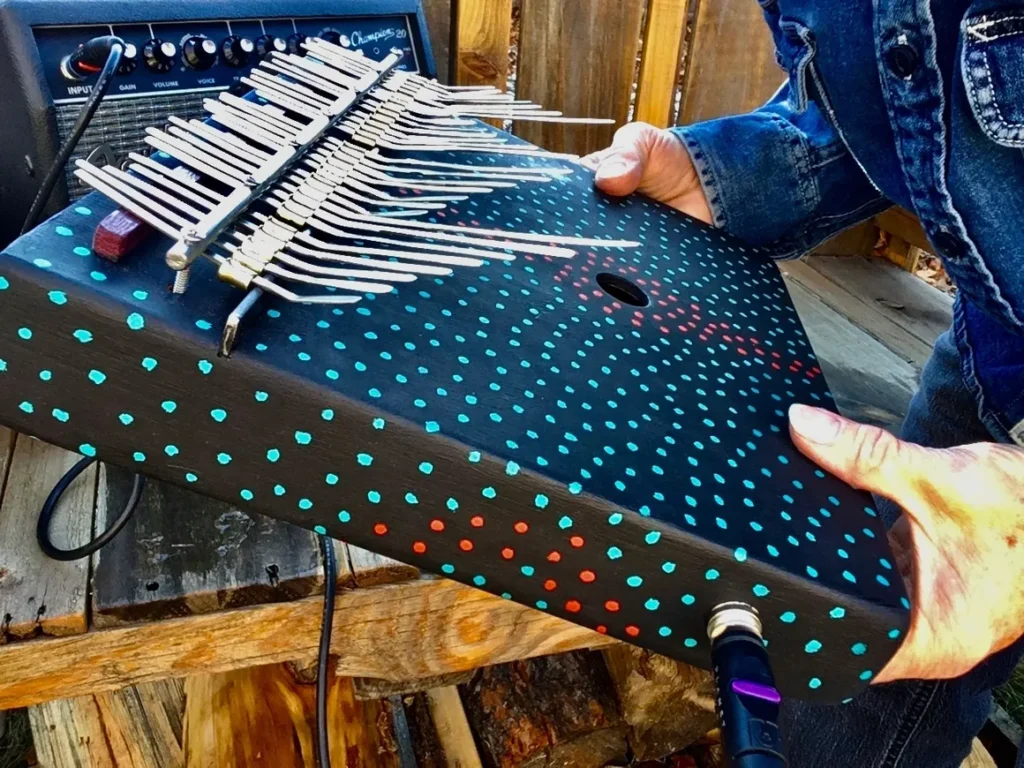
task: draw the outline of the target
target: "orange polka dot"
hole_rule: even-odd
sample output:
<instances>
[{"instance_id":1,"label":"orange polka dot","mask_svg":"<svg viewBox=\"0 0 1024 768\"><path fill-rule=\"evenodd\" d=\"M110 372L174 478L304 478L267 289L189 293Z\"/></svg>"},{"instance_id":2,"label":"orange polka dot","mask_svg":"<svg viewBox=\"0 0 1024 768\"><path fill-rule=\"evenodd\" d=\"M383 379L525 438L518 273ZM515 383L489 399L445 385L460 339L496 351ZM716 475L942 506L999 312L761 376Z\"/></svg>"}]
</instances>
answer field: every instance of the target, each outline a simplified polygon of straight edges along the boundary
<instances>
[{"instance_id":1,"label":"orange polka dot","mask_svg":"<svg viewBox=\"0 0 1024 768\"><path fill-rule=\"evenodd\" d=\"M501 554L504 559L509 560L514 558L515 553L512 548L507 547L502 549Z\"/></svg>"},{"instance_id":2,"label":"orange polka dot","mask_svg":"<svg viewBox=\"0 0 1024 768\"><path fill-rule=\"evenodd\" d=\"M583 537L577 535L571 537L570 540L571 545L575 548L582 548L585 544Z\"/></svg>"},{"instance_id":3,"label":"orange polka dot","mask_svg":"<svg viewBox=\"0 0 1024 768\"><path fill-rule=\"evenodd\" d=\"M595 627L596 632L600 633L601 634L607 634L607 627L604 625L599 625Z\"/></svg>"},{"instance_id":4,"label":"orange polka dot","mask_svg":"<svg viewBox=\"0 0 1024 768\"><path fill-rule=\"evenodd\" d=\"M467 552L472 550L474 546L472 541L466 539L462 539L459 543L460 549Z\"/></svg>"},{"instance_id":5,"label":"orange polka dot","mask_svg":"<svg viewBox=\"0 0 1024 768\"><path fill-rule=\"evenodd\" d=\"M380 536L385 535L388 531L388 527L383 523L377 523L373 528L374 533Z\"/></svg>"},{"instance_id":6,"label":"orange polka dot","mask_svg":"<svg viewBox=\"0 0 1024 768\"><path fill-rule=\"evenodd\" d=\"M637 637L640 633L640 628L634 625L629 625L624 628L627 634L632 637Z\"/></svg>"},{"instance_id":7,"label":"orange polka dot","mask_svg":"<svg viewBox=\"0 0 1024 768\"><path fill-rule=\"evenodd\" d=\"M580 579L585 583L593 583L596 579L596 574L592 571L588 570L584 570L580 572Z\"/></svg>"},{"instance_id":8,"label":"orange polka dot","mask_svg":"<svg viewBox=\"0 0 1024 768\"><path fill-rule=\"evenodd\" d=\"M431 520L430 526L431 530L435 532L443 532L446 527L444 521L437 519Z\"/></svg>"},{"instance_id":9,"label":"orange polka dot","mask_svg":"<svg viewBox=\"0 0 1024 768\"><path fill-rule=\"evenodd\" d=\"M565 609L569 612L574 613L578 613L581 609L581 604L576 600L570 600L565 603Z\"/></svg>"},{"instance_id":10,"label":"orange polka dot","mask_svg":"<svg viewBox=\"0 0 1024 768\"><path fill-rule=\"evenodd\" d=\"M484 518L478 515L471 518L470 522L473 527L480 528L484 526Z\"/></svg>"},{"instance_id":11,"label":"orange polka dot","mask_svg":"<svg viewBox=\"0 0 1024 768\"><path fill-rule=\"evenodd\" d=\"M561 554L557 551L551 551L547 556L547 560L551 562L556 563L560 562L561 558L562 558Z\"/></svg>"},{"instance_id":12,"label":"orange polka dot","mask_svg":"<svg viewBox=\"0 0 1024 768\"><path fill-rule=\"evenodd\" d=\"M549 579L544 582L544 589L547 591L554 591L557 587L557 581Z\"/></svg>"},{"instance_id":13,"label":"orange polka dot","mask_svg":"<svg viewBox=\"0 0 1024 768\"><path fill-rule=\"evenodd\" d=\"M620 605L617 601L613 600L608 600L605 604L605 609L611 612L616 612L620 610Z\"/></svg>"},{"instance_id":14,"label":"orange polka dot","mask_svg":"<svg viewBox=\"0 0 1024 768\"><path fill-rule=\"evenodd\" d=\"M418 541L413 543L413 551L418 554L422 554L426 552L427 548L425 542Z\"/></svg>"},{"instance_id":15,"label":"orange polka dot","mask_svg":"<svg viewBox=\"0 0 1024 768\"><path fill-rule=\"evenodd\" d=\"M521 534L525 534L529 529L529 525L526 523L521 521L514 524L514 529L517 533Z\"/></svg>"}]
</instances>

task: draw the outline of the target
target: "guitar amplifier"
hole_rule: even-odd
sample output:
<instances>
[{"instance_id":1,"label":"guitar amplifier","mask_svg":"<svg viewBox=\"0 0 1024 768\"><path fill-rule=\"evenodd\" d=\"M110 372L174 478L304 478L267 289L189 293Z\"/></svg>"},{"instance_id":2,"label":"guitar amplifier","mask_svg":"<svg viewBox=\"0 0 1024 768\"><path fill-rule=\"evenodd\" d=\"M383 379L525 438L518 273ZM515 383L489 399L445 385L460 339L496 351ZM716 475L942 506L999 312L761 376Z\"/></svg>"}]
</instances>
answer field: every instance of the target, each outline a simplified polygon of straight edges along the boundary
<instances>
[{"instance_id":1,"label":"guitar amplifier","mask_svg":"<svg viewBox=\"0 0 1024 768\"><path fill-rule=\"evenodd\" d=\"M67 138L90 91L91 83L69 78L62 73L61 60L81 44L97 36L114 34L125 40L129 47L118 75L74 153L44 215L51 215L87 193L86 187L73 176L74 160L91 157L96 163L122 164L130 152L144 151L145 128L164 123L170 114L185 119L201 116L203 100L221 91L239 87L240 78L271 51L296 51L306 37L320 37L379 59L395 48L405 53L400 68L433 77L436 71L422 6L417 0L373 0L355 3L326 0L254 0L243 4L224 0L180 0L176 2L93 0L0 0L0 99L5 106L4 141L0 151L0 202L6 214L0 224L0 245L14 240L39 186L61 145Z\"/></svg>"}]
</instances>

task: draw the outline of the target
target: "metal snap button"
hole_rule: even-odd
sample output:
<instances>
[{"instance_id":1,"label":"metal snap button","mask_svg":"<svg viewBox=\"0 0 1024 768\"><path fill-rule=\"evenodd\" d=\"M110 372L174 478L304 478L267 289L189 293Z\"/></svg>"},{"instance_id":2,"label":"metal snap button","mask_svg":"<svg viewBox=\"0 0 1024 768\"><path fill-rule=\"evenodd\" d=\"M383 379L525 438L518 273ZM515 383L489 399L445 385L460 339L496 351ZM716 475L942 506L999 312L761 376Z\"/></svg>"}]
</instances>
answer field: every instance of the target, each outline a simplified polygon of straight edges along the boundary
<instances>
[{"instance_id":1,"label":"metal snap button","mask_svg":"<svg viewBox=\"0 0 1024 768\"><path fill-rule=\"evenodd\" d=\"M888 67L892 73L901 78L908 78L917 70L920 61L920 57L916 49L912 46L906 43L902 43L895 46L888 51L886 55L886 62Z\"/></svg>"}]
</instances>

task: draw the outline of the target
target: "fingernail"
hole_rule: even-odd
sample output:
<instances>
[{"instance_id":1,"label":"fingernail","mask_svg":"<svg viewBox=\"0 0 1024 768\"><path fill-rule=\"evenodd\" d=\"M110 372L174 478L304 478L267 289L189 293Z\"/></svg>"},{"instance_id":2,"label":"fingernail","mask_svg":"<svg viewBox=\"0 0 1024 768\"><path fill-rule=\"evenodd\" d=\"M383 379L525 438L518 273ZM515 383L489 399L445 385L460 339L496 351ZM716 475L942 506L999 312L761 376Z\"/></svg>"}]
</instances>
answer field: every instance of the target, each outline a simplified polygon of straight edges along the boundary
<instances>
[{"instance_id":1,"label":"fingernail","mask_svg":"<svg viewBox=\"0 0 1024 768\"><path fill-rule=\"evenodd\" d=\"M834 443L840 432L842 423L836 415L830 412L800 404L795 404L790 407L789 414L790 422L794 430L801 436L811 442L821 445L828 445Z\"/></svg>"},{"instance_id":2,"label":"fingernail","mask_svg":"<svg viewBox=\"0 0 1024 768\"><path fill-rule=\"evenodd\" d=\"M626 174L628 170L627 164L621 161L613 161L615 162L605 163L598 168L597 175L598 179L618 178Z\"/></svg>"}]
</instances>

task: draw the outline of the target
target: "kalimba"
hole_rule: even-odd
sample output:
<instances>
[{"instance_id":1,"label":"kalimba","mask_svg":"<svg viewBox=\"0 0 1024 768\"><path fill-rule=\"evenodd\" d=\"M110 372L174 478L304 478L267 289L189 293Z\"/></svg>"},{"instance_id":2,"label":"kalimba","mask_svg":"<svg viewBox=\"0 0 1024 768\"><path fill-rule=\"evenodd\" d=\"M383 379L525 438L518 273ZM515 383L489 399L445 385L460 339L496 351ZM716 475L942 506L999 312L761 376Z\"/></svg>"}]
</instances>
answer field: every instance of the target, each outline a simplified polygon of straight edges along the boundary
<instances>
[{"instance_id":1,"label":"kalimba","mask_svg":"<svg viewBox=\"0 0 1024 768\"><path fill-rule=\"evenodd\" d=\"M910 606L870 497L848 487L801 456L788 437L786 410L794 402L833 407L827 385L776 268L765 254L641 195L615 200L595 191L592 175L571 158L547 153L477 119L565 120L491 89L455 89L397 69L399 53L377 62L320 39L309 39L302 54L271 53L245 80L252 92L207 99L205 121L176 119L149 131L150 155L134 154L125 169L79 163L75 173L103 195L94 193L12 244L0 259L0 422L59 445L332 536L693 664L709 666L708 618L715 606L735 600L757 608L782 693L810 701L839 702L863 690L896 650L907 627ZM116 264L90 250L96 225L119 205L160 233Z\"/></svg>"}]
</instances>

